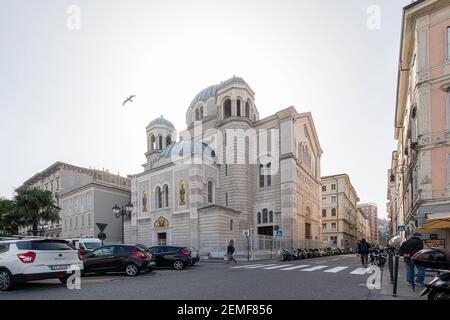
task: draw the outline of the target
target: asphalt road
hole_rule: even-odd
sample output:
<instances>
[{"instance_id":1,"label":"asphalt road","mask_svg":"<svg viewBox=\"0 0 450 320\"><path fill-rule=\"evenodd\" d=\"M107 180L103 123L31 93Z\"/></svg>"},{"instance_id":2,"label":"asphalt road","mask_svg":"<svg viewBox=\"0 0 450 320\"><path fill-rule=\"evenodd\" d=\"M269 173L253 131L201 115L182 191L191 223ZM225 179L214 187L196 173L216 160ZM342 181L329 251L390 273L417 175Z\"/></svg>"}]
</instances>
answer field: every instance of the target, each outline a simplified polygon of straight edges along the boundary
<instances>
[{"instance_id":1,"label":"asphalt road","mask_svg":"<svg viewBox=\"0 0 450 320\"><path fill-rule=\"evenodd\" d=\"M334 256L289 262L272 261L256 262L239 262L236 266L223 263L202 262L192 267L188 267L181 271L169 270L157 270L131 278L121 274L109 274L102 276L87 276L82 278L81 290L70 290L55 280L42 281L23 284L11 292L0 292L0 300L9 299L52 299L86 299L90 300L101 299L127 299L164 300L168 299L195 300L240 299L271 300L290 300L305 299L334 300L341 299L348 300L387 299L381 295L381 290L370 290L366 285L367 280L370 275L364 273L355 256Z\"/></svg>"}]
</instances>

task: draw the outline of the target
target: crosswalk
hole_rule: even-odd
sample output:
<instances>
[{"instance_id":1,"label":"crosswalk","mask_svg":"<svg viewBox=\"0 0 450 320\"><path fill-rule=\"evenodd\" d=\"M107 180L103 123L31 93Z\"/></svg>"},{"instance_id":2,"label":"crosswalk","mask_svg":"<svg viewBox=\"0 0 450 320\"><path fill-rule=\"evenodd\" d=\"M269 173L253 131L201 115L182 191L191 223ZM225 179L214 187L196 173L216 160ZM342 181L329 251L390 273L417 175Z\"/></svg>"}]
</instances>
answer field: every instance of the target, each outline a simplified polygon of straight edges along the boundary
<instances>
[{"instance_id":1,"label":"crosswalk","mask_svg":"<svg viewBox=\"0 0 450 320\"><path fill-rule=\"evenodd\" d=\"M242 265L231 267L229 269L254 270L262 270L285 271L293 271L310 272L319 271L334 274L342 272L347 272L352 275L364 275L370 272L370 268L365 268L361 267L355 268L351 266L339 266L317 265L313 266L306 264L299 265L287 264L281 264L273 263L271 264L256 264Z\"/></svg>"}]
</instances>

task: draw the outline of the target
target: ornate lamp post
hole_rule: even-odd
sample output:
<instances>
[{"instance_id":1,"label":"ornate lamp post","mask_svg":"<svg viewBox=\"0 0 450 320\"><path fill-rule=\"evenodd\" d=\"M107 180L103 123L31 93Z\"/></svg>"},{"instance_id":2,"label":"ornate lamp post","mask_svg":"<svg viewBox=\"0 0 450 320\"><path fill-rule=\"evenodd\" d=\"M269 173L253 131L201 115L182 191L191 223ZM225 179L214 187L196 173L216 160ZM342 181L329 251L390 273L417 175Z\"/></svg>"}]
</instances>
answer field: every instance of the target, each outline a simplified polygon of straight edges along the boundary
<instances>
[{"instance_id":1,"label":"ornate lamp post","mask_svg":"<svg viewBox=\"0 0 450 320\"><path fill-rule=\"evenodd\" d=\"M129 217L130 216L133 209L133 206L130 201L125 205L125 209L122 205L121 209L117 204L112 208L113 214L114 214L116 218L122 218L122 243L124 243L124 221L125 217Z\"/></svg>"}]
</instances>

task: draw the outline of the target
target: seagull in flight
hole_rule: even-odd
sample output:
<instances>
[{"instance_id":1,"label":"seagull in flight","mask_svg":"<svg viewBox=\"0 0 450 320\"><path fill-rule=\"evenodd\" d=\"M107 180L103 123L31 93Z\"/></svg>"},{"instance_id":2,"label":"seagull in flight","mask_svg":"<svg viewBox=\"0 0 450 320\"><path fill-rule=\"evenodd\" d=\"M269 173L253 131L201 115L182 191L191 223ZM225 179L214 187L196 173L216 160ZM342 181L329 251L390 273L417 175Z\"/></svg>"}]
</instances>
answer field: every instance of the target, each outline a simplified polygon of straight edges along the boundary
<instances>
[{"instance_id":1,"label":"seagull in flight","mask_svg":"<svg viewBox=\"0 0 450 320\"><path fill-rule=\"evenodd\" d=\"M132 95L125 99L124 103L123 101L123 105L124 107L126 103L129 102L133 102L132 99L133 97L134 99L135 95Z\"/></svg>"}]
</instances>

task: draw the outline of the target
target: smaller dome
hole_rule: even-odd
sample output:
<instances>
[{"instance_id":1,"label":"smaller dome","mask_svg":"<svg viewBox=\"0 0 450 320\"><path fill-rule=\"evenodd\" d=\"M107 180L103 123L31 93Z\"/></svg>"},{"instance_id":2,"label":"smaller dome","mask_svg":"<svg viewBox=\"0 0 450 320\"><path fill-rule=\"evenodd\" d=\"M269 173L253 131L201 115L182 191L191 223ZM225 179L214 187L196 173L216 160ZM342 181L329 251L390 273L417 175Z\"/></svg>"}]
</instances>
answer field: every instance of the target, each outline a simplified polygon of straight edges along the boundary
<instances>
[{"instance_id":1,"label":"smaller dome","mask_svg":"<svg viewBox=\"0 0 450 320\"><path fill-rule=\"evenodd\" d=\"M176 143L172 144L163 149L161 153L161 157L170 158L173 154L181 157L191 155L202 155L209 158L214 158L215 154L214 150L207 144L203 142L191 141L183 141Z\"/></svg>"},{"instance_id":2,"label":"smaller dome","mask_svg":"<svg viewBox=\"0 0 450 320\"><path fill-rule=\"evenodd\" d=\"M166 120L161 114L161 117L159 117L150 122L148 126L146 127L151 127L157 125L163 125L168 127L174 130L175 130L175 128L173 124L170 121Z\"/></svg>"}]
</instances>

